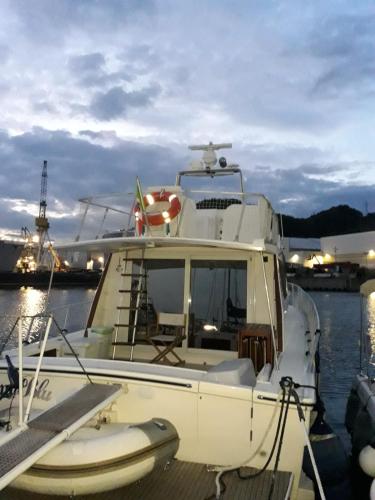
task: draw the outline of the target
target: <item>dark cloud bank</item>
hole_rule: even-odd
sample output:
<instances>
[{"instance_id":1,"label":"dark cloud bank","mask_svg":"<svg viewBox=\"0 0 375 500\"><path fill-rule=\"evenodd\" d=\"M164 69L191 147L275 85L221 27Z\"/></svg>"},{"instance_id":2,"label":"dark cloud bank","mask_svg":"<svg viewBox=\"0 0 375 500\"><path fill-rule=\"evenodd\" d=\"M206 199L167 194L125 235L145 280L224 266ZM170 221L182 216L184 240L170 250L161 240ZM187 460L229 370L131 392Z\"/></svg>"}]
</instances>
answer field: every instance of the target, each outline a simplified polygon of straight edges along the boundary
<instances>
[{"instance_id":1,"label":"dark cloud bank","mask_svg":"<svg viewBox=\"0 0 375 500\"><path fill-rule=\"evenodd\" d=\"M67 216L60 219L51 219L53 237L61 237L75 232L76 224L68 215L76 206L76 200L85 195L134 190L135 176L139 176L144 186L174 183L176 171L186 167L189 156L185 149L172 150L168 148L116 139L114 146L106 147L95 141L108 137L108 133L82 131L78 138L65 131L53 131L37 128L30 132L15 136L11 136L4 132L0 132L0 161L2 166L0 174L0 204L1 216L0 227L18 228L24 225L33 226L32 216L28 213L14 212L11 200L18 199L37 204L39 200L41 165L44 158L49 161L48 207L51 211L62 207ZM296 168L276 169L272 166L262 166L258 164L246 170L247 190L266 194L276 209L297 216L306 216L334 205L348 204L363 211L365 200L369 201L369 210L375 211L371 204L375 197L375 186L349 185L329 180L335 166L329 168L319 165L302 165ZM327 172L326 178L321 178L322 170ZM315 173L320 175L319 179L310 177ZM235 158L235 147L230 156Z\"/></svg>"}]
</instances>

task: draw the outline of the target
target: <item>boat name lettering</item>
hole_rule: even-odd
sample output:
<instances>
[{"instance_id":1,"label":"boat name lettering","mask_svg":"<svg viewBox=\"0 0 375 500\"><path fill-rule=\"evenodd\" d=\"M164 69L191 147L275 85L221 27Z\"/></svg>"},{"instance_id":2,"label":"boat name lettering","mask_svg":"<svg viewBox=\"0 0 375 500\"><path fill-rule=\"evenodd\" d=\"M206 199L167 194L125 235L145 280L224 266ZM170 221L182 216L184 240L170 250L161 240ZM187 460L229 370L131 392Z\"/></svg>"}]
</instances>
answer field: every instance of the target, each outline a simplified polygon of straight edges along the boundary
<instances>
[{"instance_id":1,"label":"boat name lettering","mask_svg":"<svg viewBox=\"0 0 375 500\"><path fill-rule=\"evenodd\" d=\"M45 401L49 401L51 400L52 392L48 390L47 389L47 388L49 384L49 379L45 379L42 381L37 381L34 396L34 398L39 399ZM25 391L24 395L27 396L31 393L32 383L33 379L24 378L23 381L23 386L25 390Z\"/></svg>"}]
</instances>

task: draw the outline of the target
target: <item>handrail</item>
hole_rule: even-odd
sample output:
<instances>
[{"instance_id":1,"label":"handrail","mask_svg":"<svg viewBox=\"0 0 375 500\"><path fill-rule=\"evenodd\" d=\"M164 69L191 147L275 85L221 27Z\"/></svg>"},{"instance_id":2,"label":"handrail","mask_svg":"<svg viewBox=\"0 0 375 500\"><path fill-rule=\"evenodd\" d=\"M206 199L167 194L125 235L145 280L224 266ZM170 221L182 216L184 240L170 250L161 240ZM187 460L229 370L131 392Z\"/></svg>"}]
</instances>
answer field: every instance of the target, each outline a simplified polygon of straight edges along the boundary
<instances>
[{"instance_id":1,"label":"handrail","mask_svg":"<svg viewBox=\"0 0 375 500\"><path fill-rule=\"evenodd\" d=\"M83 212L75 240L79 241L84 230L89 208L93 206L93 209L101 210L104 212L96 213L96 218L100 221L99 225L96 229L92 228L93 233L96 239L101 238L105 234L104 221L108 219L108 214L117 215L129 216L127 221L124 221L123 228L121 231L128 232L134 229L134 225L132 225L132 218L135 194L131 192L124 192L122 193L112 193L92 196L80 199L79 201L85 208ZM243 184L240 191L236 190L230 191L223 190L182 188L178 184L174 187L181 189L181 194L188 198L191 197L194 201L194 195L206 195L218 197L228 197L226 196L238 197L242 205L251 204L256 205L260 199L264 199L270 207L269 200L262 194L243 191ZM96 200L104 200L108 198L108 204L103 201L97 202ZM189 175L195 175L194 171L188 171ZM202 173L206 176L206 170ZM217 173L224 173L221 170Z\"/></svg>"},{"instance_id":2,"label":"handrail","mask_svg":"<svg viewBox=\"0 0 375 500\"><path fill-rule=\"evenodd\" d=\"M308 330L305 332L306 342L306 353L311 355L311 363L314 363L315 354L317 350L321 332L319 315L315 304L310 295L304 291L301 287L293 283L288 283L288 292L287 305L296 306L302 311L306 318L308 326Z\"/></svg>"}]
</instances>

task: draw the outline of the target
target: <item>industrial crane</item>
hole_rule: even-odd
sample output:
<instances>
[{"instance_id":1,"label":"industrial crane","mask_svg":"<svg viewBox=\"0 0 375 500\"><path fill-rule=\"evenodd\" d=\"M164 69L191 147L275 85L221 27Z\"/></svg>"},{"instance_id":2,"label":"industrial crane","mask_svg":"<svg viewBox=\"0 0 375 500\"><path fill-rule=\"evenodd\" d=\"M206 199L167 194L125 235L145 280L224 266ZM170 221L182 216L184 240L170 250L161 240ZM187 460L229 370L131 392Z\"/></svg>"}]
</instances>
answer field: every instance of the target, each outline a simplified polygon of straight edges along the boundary
<instances>
[{"instance_id":1,"label":"industrial crane","mask_svg":"<svg viewBox=\"0 0 375 500\"><path fill-rule=\"evenodd\" d=\"M45 239L48 234L49 224L46 214L47 200L46 202L47 194L47 162L48 161L44 160L42 168L41 184L41 188L39 210L39 216L35 218L36 232L37 230L38 238L37 269L39 268L43 257L44 245Z\"/></svg>"}]
</instances>

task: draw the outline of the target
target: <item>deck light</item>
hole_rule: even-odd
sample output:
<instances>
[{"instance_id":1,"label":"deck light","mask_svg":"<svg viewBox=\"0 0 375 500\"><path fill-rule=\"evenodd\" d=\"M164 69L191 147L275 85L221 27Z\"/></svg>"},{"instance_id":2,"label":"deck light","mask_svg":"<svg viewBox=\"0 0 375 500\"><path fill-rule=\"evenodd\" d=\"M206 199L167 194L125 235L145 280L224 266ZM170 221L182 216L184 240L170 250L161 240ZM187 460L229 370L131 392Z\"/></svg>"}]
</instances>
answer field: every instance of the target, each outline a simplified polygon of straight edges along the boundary
<instances>
[{"instance_id":1,"label":"deck light","mask_svg":"<svg viewBox=\"0 0 375 500\"><path fill-rule=\"evenodd\" d=\"M215 325L205 324L203 327L204 330L208 332L217 332L218 330L216 326Z\"/></svg>"},{"instance_id":2,"label":"deck light","mask_svg":"<svg viewBox=\"0 0 375 500\"><path fill-rule=\"evenodd\" d=\"M299 256L298 254L294 254L291 258L292 259L290 259L292 263L297 263L299 260Z\"/></svg>"}]
</instances>

